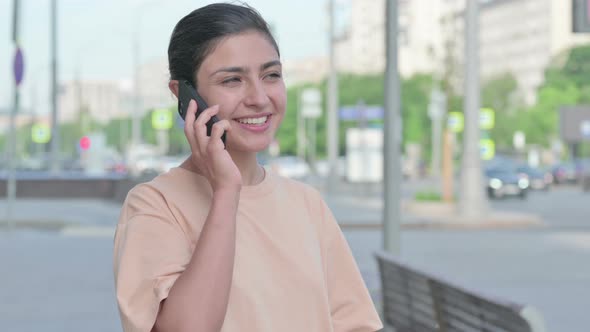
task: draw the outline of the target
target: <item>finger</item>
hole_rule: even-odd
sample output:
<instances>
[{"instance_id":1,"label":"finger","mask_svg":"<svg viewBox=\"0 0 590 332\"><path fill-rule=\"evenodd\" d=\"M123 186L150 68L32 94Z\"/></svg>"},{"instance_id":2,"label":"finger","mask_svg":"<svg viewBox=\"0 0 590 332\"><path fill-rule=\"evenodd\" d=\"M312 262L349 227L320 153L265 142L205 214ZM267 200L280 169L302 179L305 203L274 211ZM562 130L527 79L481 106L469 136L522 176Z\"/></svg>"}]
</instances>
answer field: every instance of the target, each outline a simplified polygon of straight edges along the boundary
<instances>
[{"instance_id":1,"label":"finger","mask_svg":"<svg viewBox=\"0 0 590 332\"><path fill-rule=\"evenodd\" d=\"M197 118L193 125L195 133L197 139L203 142L207 142L207 131L206 124L214 115L218 114L219 110L219 105L215 105L203 111Z\"/></svg>"},{"instance_id":2,"label":"finger","mask_svg":"<svg viewBox=\"0 0 590 332\"><path fill-rule=\"evenodd\" d=\"M187 108L187 111L185 115L185 123L187 123L191 124L195 121L196 117L196 113L198 109L198 106L195 100L191 99Z\"/></svg>"},{"instance_id":3,"label":"finger","mask_svg":"<svg viewBox=\"0 0 590 332\"><path fill-rule=\"evenodd\" d=\"M231 126L229 120L220 120L213 125L211 135L209 142L207 146L208 154L214 151L223 150L225 149L225 145L221 138L224 133L231 130Z\"/></svg>"},{"instance_id":4,"label":"finger","mask_svg":"<svg viewBox=\"0 0 590 332\"><path fill-rule=\"evenodd\" d=\"M192 151L195 151L198 147L196 140L195 133L195 129L193 125L195 121L197 106L195 101L191 100L187 109L187 113L185 117L184 131Z\"/></svg>"},{"instance_id":5,"label":"finger","mask_svg":"<svg viewBox=\"0 0 590 332\"><path fill-rule=\"evenodd\" d=\"M224 132L229 131L231 130L231 126L229 121L227 120L220 120L213 125L212 129L210 143L208 144L221 144L223 147L223 142L221 138L224 133Z\"/></svg>"}]
</instances>

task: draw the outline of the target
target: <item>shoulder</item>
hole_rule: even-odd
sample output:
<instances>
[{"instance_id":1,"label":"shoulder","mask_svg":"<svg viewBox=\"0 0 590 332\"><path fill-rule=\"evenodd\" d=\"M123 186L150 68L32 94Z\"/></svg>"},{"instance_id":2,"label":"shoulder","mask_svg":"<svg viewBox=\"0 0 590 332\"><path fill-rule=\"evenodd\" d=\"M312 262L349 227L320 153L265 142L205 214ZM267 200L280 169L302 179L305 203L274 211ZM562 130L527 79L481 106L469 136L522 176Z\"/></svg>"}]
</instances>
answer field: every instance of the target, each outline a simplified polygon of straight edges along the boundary
<instances>
[{"instance_id":1,"label":"shoulder","mask_svg":"<svg viewBox=\"0 0 590 332\"><path fill-rule=\"evenodd\" d=\"M173 200L173 194L184 191L183 181L179 177L178 173L172 171L159 175L150 181L135 185L128 193L122 207L122 214L127 216L126 220L137 214L165 214L170 209L169 202Z\"/></svg>"},{"instance_id":2,"label":"shoulder","mask_svg":"<svg viewBox=\"0 0 590 332\"><path fill-rule=\"evenodd\" d=\"M311 216L312 214L314 220L319 220L324 219L331 214L331 212L321 192L316 188L309 184L297 180L277 175L278 181L278 186L281 193L279 196L288 201L290 206L305 209Z\"/></svg>"},{"instance_id":3,"label":"shoulder","mask_svg":"<svg viewBox=\"0 0 590 332\"><path fill-rule=\"evenodd\" d=\"M282 188L292 194L302 195L306 198L310 199L314 201L323 201L322 195L319 190L312 186L306 183L276 174L275 175L277 178L279 183L279 187Z\"/></svg>"}]
</instances>

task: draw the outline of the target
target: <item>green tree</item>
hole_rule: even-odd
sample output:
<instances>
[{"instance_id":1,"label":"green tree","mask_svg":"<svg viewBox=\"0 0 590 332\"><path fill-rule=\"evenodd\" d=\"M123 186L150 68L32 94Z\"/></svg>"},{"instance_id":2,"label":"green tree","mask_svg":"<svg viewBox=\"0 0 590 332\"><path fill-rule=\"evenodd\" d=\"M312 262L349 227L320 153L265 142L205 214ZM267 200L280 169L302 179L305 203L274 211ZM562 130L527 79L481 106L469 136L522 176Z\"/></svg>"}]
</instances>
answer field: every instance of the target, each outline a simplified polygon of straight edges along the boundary
<instances>
[{"instance_id":1,"label":"green tree","mask_svg":"<svg viewBox=\"0 0 590 332\"><path fill-rule=\"evenodd\" d=\"M492 108L495 113L495 126L490 132L490 137L494 140L498 150L512 149L512 137L517 130L523 130L522 126L517 120L518 116L515 111L519 106L516 101L516 95L518 86L516 80L511 73L506 73L490 79L484 83L481 94L482 106Z\"/></svg>"}]
</instances>

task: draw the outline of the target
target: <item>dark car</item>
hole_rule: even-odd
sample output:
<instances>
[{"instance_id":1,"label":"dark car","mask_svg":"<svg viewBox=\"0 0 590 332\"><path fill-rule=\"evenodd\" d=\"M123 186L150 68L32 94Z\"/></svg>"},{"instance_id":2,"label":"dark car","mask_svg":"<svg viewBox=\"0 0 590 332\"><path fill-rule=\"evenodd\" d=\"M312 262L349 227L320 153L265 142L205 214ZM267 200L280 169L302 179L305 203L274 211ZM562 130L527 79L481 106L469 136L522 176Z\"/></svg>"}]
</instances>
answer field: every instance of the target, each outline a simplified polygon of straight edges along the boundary
<instances>
[{"instance_id":1,"label":"dark car","mask_svg":"<svg viewBox=\"0 0 590 332\"><path fill-rule=\"evenodd\" d=\"M538 168L531 167L527 165L522 165L517 167L516 171L520 174L528 177L530 189L537 190L548 190L553 182L553 177L551 173L542 170Z\"/></svg>"},{"instance_id":2,"label":"dark car","mask_svg":"<svg viewBox=\"0 0 590 332\"><path fill-rule=\"evenodd\" d=\"M510 196L518 197L522 199L526 198L529 188L529 183L528 176L516 172L516 169L504 168L495 168L493 169L487 169L485 173L487 181L487 193L489 198L498 198Z\"/></svg>"},{"instance_id":3,"label":"dark car","mask_svg":"<svg viewBox=\"0 0 590 332\"><path fill-rule=\"evenodd\" d=\"M576 164L569 162L571 163L564 163L558 164L553 166L552 170L552 174L555 184L574 183L577 181L577 173Z\"/></svg>"}]
</instances>

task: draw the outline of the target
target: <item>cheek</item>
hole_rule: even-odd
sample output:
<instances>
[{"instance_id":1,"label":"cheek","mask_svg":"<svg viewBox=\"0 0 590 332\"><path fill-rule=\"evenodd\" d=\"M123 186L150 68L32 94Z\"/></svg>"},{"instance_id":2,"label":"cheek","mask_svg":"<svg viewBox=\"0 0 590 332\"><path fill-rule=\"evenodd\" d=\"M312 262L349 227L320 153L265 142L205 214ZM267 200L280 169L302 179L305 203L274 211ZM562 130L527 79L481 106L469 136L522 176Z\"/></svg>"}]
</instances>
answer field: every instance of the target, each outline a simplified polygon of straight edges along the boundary
<instances>
[{"instance_id":1,"label":"cheek","mask_svg":"<svg viewBox=\"0 0 590 332\"><path fill-rule=\"evenodd\" d=\"M234 111L239 103L239 99L235 93L218 93L214 96L217 97L211 101L215 103L210 105L211 106L218 104L220 105L220 110L217 116L223 119L230 119Z\"/></svg>"},{"instance_id":2,"label":"cheek","mask_svg":"<svg viewBox=\"0 0 590 332\"><path fill-rule=\"evenodd\" d=\"M284 86L282 87L276 87L269 91L269 96L273 102L274 105L277 110L280 114L284 114L286 109L287 97L287 95Z\"/></svg>"}]
</instances>

